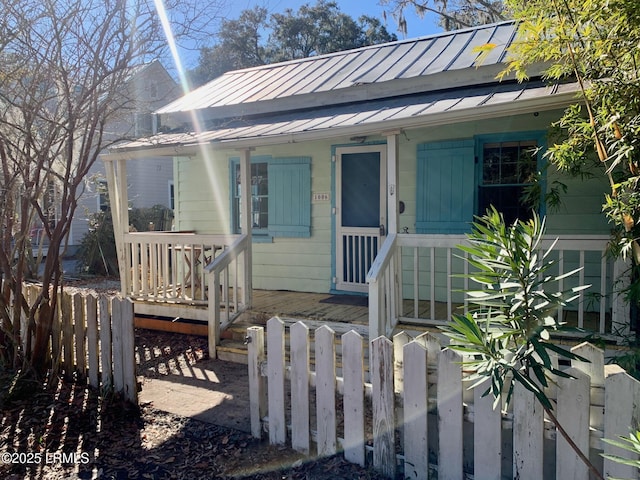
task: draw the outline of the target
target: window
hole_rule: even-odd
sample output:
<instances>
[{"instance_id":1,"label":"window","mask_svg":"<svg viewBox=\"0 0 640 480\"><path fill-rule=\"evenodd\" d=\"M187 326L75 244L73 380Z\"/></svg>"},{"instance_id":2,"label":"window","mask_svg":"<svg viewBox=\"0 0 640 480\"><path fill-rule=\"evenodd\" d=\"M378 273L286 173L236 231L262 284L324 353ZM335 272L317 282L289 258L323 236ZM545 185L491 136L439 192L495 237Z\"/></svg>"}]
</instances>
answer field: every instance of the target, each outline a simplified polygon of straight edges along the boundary
<instances>
[{"instance_id":1,"label":"window","mask_svg":"<svg viewBox=\"0 0 640 480\"><path fill-rule=\"evenodd\" d=\"M102 179L97 182L98 203L98 207L99 211L106 211L109 209L108 188L107 181Z\"/></svg>"},{"instance_id":2,"label":"window","mask_svg":"<svg viewBox=\"0 0 640 480\"><path fill-rule=\"evenodd\" d=\"M134 113L134 137L141 137L151 135L153 132L153 121L151 113Z\"/></svg>"},{"instance_id":3,"label":"window","mask_svg":"<svg viewBox=\"0 0 640 480\"><path fill-rule=\"evenodd\" d=\"M532 212L531 206L524 203L522 199L526 187L532 185L537 171L537 150L538 146L535 140L492 143L483 143L482 148L482 157L480 180L478 188L478 214L484 214L489 206L493 205L498 211L502 213L507 223L512 223L517 219L530 219Z\"/></svg>"},{"instance_id":4,"label":"window","mask_svg":"<svg viewBox=\"0 0 640 480\"><path fill-rule=\"evenodd\" d=\"M252 234L258 237L309 237L311 224L311 178L310 169L311 159L307 157L272 158L271 156L252 157L250 174L251 184L251 214ZM241 215L242 187L240 180L240 163L238 158L232 158L231 163L231 193L233 231L240 234L242 222Z\"/></svg>"},{"instance_id":5,"label":"window","mask_svg":"<svg viewBox=\"0 0 640 480\"><path fill-rule=\"evenodd\" d=\"M475 215L483 215L491 204L503 214L506 222L512 222L516 219L530 219L532 211L531 206L524 203L522 199L525 189L532 184L538 169L539 150L543 144L544 132L527 132L498 135L478 136L473 138L418 144L417 153L416 217L416 232L427 234L460 234L469 232Z\"/></svg>"},{"instance_id":6,"label":"window","mask_svg":"<svg viewBox=\"0 0 640 480\"><path fill-rule=\"evenodd\" d=\"M254 234L265 233L268 227L268 195L269 191L268 180L268 162L251 163L251 196L252 200L251 211L251 222ZM240 231L242 223L241 214L241 202L242 192L241 188L240 165L235 163L234 168L234 176L235 180L234 191L234 201L236 216L236 231Z\"/></svg>"}]
</instances>

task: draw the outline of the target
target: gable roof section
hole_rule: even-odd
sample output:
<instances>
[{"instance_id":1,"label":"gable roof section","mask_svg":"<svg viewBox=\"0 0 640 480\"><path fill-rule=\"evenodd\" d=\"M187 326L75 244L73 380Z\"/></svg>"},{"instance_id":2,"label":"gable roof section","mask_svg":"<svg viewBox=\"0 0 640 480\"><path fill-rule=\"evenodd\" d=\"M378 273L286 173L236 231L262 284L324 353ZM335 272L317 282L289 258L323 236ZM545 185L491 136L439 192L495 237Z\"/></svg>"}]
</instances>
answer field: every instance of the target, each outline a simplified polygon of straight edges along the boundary
<instances>
[{"instance_id":1,"label":"gable roof section","mask_svg":"<svg viewBox=\"0 0 640 480\"><path fill-rule=\"evenodd\" d=\"M512 42L516 29L512 21L451 32L446 32L421 38L365 47L358 49L229 72L158 110L158 114L172 114L197 110L206 119L245 115L250 111L253 115L297 108L311 108L329 103L334 105L454 87L462 87L494 80L495 76L502 68L507 46ZM474 48L491 42L497 46L483 61L480 69L475 63L478 55Z\"/></svg>"}]
</instances>

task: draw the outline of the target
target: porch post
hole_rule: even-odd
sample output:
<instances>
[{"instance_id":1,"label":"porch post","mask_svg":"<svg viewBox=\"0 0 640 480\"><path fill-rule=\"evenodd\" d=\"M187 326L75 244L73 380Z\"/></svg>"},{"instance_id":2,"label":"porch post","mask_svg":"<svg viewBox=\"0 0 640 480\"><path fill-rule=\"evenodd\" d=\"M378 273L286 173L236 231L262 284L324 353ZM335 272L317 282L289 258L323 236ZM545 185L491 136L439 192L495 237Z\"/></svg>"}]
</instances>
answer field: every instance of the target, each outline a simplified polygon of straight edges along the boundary
<instances>
[{"instance_id":1,"label":"porch post","mask_svg":"<svg viewBox=\"0 0 640 480\"><path fill-rule=\"evenodd\" d=\"M244 255L243 273L244 277L243 291L245 308L249 308L252 303L252 240L251 203L251 149L243 149L241 153L240 169L241 201L241 232L247 236L247 248Z\"/></svg>"},{"instance_id":2,"label":"porch post","mask_svg":"<svg viewBox=\"0 0 640 480\"><path fill-rule=\"evenodd\" d=\"M107 159L103 157L106 173L110 207L111 208L119 271L121 286L121 295L126 296L130 286L130 277L127 271L126 254L124 236L128 231L129 218L128 209L127 175L126 160L121 159L117 160L117 170L115 160Z\"/></svg>"},{"instance_id":3,"label":"porch post","mask_svg":"<svg viewBox=\"0 0 640 480\"><path fill-rule=\"evenodd\" d=\"M629 266L625 260L621 259L616 259L613 266L612 278L619 280L619 285L616 285L612 297L612 316L611 323L612 333L618 336L618 343L621 343L623 339L629 338L631 332L630 306L622 292L629 286L631 282Z\"/></svg>"},{"instance_id":4,"label":"porch post","mask_svg":"<svg viewBox=\"0 0 640 480\"><path fill-rule=\"evenodd\" d=\"M399 199L399 185L397 172L398 170L399 138L400 131L385 132L387 140L387 203L388 219L387 232L398 233Z\"/></svg>"}]
</instances>

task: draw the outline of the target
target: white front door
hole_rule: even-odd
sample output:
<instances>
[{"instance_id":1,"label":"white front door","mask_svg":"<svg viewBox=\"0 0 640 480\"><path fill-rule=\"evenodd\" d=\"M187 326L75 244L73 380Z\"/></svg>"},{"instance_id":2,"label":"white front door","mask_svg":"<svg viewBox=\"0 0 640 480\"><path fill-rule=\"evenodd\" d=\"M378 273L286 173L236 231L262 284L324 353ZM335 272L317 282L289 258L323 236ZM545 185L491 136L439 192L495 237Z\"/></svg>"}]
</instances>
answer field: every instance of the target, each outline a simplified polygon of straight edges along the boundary
<instances>
[{"instance_id":1,"label":"white front door","mask_svg":"<svg viewBox=\"0 0 640 480\"><path fill-rule=\"evenodd\" d=\"M386 145L373 145L371 146L345 147L336 149L336 289L357 292L367 292L366 276L382 244L383 238L386 234Z\"/></svg>"}]
</instances>

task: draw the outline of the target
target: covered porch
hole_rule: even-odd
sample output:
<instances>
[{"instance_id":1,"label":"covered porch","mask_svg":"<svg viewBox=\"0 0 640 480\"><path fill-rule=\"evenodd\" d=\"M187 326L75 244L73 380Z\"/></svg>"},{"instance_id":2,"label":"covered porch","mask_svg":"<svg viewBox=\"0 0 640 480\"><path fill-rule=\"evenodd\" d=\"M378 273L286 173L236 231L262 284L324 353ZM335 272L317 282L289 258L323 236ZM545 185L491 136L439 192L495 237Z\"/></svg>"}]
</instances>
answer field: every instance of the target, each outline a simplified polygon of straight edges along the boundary
<instances>
[{"instance_id":1,"label":"covered porch","mask_svg":"<svg viewBox=\"0 0 640 480\"><path fill-rule=\"evenodd\" d=\"M234 235L220 234L203 234L196 231L169 231L131 232L129 226L127 179L127 162L132 156L128 154L124 156L104 156L113 221L122 296L130 298L134 301L136 314L151 315L173 318L185 318L205 322L208 326L209 352L213 359L216 355L216 347L220 341L220 335L241 313L250 308L252 301L252 273L250 211L250 189L245 189L242 202L243 234ZM243 185L250 185L249 172L249 150L245 150L241 163L241 180ZM179 152L172 148L167 151L155 151L161 155L173 156ZM138 152L138 159L145 158L146 151ZM188 153L193 154L199 149L195 145Z\"/></svg>"},{"instance_id":2,"label":"covered porch","mask_svg":"<svg viewBox=\"0 0 640 480\"><path fill-rule=\"evenodd\" d=\"M120 273L122 295L134 300L137 314L196 320L207 324L210 354L214 356L222 333L244 312L253 309L253 250L251 216L251 146L245 145L240 151L240 234L206 234L195 231L155 232L129 232L126 160L132 158L145 159L146 149L121 152L104 157L112 207ZM386 213L386 232L380 236L371 252L359 256L371 260L361 267L367 274L362 280L362 294L366 300L366 326L368 337L391 336L400 324L421 327L435 327L449 321L453 312L466 306L462 290L469 288L468 281L458 277L469 268L456 247L465 241L465 235L446 235L398 233L401 229L398 219L400 210L398 172L400 131L383 132L386 161L382 200ZM560 235L554 251L558 274L582 267L576 279L566 279L560 289L575 285L591 285L570 308L558 312L558 316L572 325L603 337L618 338L628 337L631 331L628 310L621 293L627 267L621 262L613 262L606 254L608 237L604 235ZM154 156L195 156L203 146L194 144L190 146L152 148ZM312 301L303 316L312 319L318 305ZM339 321L359 323L347 318ZM555 239L555 235L547 240L548 245Z\"/></svg>"}]
</instances>

